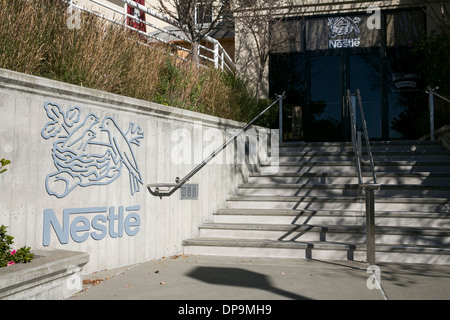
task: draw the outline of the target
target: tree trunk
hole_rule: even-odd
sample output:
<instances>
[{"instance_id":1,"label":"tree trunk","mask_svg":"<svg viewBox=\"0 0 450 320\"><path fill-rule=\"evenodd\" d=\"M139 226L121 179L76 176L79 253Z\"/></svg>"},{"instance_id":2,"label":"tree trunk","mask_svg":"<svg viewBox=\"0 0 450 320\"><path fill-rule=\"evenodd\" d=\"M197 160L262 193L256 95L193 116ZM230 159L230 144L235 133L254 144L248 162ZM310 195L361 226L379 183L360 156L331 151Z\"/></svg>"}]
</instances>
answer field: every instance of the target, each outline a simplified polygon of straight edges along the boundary
<instances>
[{"instance_id":1,"label":"tree trunk","mask_svg":"<svg viewBox=\"0 0 450 320\"><path fill-rule=\"evenodd\" d=\"M196 41L192 41L192 63L196 65L197 67L199 64L199 43Z\"/></svg>"}]
</instances>

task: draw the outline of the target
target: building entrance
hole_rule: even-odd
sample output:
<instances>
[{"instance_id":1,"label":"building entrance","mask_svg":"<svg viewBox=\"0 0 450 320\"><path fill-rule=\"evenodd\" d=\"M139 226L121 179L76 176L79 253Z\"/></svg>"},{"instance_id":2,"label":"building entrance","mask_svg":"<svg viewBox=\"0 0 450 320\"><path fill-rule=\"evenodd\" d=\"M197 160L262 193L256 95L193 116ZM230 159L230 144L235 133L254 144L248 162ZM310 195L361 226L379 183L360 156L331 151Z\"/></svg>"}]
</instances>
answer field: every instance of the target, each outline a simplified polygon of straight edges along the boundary
<instances>
[{"instance_id":1,"label":"building entrance","mask_svg":"<svg viewBox=\"0 0 450 320\"><path fill-rule=\"evenodd\" d=\"M305 139L311 141L350 141L350 121L348 113L345 109L345 96L348 89L353 93L359 88L361 92L370 139L380 139L382 135L382 122L381 69L379 53L371 53L366 50L361 51L349 50L342 50L337 53L316 52L311 54L309 58L310 77L309 94L305 108Z\"/></svg>"},{"instance_id":2,"label":"building entrance","mask_svg":"<svg viewBox=\"0 0 450 320\"><path fill-rule=\"evenodd\" d=\"M338 16L324 16L293 20L286 20L286 27L300 32L284 45L279 45L269 58L269 96L286 91L283 112L283 141L350 141L350 121L348 113L344 110L345 96L348 89L353 93L360 89L370 140L416 139L429 132L426 127L427 107L425 88L419 58L413 54L411 44L422 36L425 31L424 17L420 10L412 10L386 12L381 15L381 29L368 28L368 16L358 13Z\"/></svg>"}]
</instances>

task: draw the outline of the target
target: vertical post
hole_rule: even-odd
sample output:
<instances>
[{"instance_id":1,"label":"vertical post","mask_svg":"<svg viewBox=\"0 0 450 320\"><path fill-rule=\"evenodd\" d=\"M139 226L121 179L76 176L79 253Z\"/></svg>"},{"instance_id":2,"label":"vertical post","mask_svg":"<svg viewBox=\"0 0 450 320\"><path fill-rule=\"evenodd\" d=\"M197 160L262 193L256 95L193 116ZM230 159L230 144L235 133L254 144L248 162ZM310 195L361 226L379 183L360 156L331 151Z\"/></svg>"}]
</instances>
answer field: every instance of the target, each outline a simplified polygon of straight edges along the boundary
<instances>
[{"instance_id":1,"label":"vertical post","mask_svg":"<svg viewBox=\"0 0 450 320\"><path fill-rule=\"evenodd\" d=\"M366 209L366 258L368 263L372 265L375 264L375 217L374 194L374 189L370 187L365 187Z\"/></svg>"},{"instance_id":2,"label":"vertical post","mask_svg":"<svg viewBox=\"0 0 450 320\"><path fill-rule=\"evenodd\" d=\"M127 16L128 12L127 7L127 3L124 3L124 24L126 27L127 23Z\"/></svg>"},{"instance_id":3,"label":"vertical post","mask_svg":"<svg viewBox=\"0 0 450 320\"><path fill-rule=\"evenodd\" d=\"M433 141L434 141L434 99L432 90L430 87L429 92L429 100L430 118L430 140Z\"/></svg>"},{"instance_id":4,"label":"vertical post","mask_svg":"<svg viewBox=\"0 0 450 320\"><path fill-rule=\"evenodd\" d=\"M358 152L360 156L360 157L362 161L362 133L361 131L357 131L357 144Z\"/></svg>"},{"instance_id":5,"label":"vertical post","mask_svg":"<svg viewBox=\"0 0 450 320\"><path fill-rule=\"evenodd\" d=\"M214 49L214 65L215 69L218 69L219 65L219 47L217 42L215 42L213 43Z\"/></svg>"},{"instance_id":6,"label":"vertical post","mask_svg":"<svg viewBox=\"0 0 450 320\"><path fill-rule=\"evenodd\" d=\"M279 139L280 145L283 141L283 104L282 100L284 99L280 99L279 102ZM281 97L281 95L277 95L276 93L276 97L279 98Z\"/></svg>"},{"instance_id":7,"label":"vertical post","mask_svg":"<svg viewBox=\"0 0 450 320\"><path fill-rule=\"evenodd\" d=\"M351 106L353 114L353 120L356 127L356 100L356 96L352 95L351 98Z\"/></svg>"},{"instance_id":8,"label":"vertical post","mask_svg":"<svg viewBox=\"0 0 450 320\"><path fill-rule=\"evenodd\" d=\"M196 46L196 63L199 68L200 65L200 44L199 42Z\"/></svg>"}]
</instances>

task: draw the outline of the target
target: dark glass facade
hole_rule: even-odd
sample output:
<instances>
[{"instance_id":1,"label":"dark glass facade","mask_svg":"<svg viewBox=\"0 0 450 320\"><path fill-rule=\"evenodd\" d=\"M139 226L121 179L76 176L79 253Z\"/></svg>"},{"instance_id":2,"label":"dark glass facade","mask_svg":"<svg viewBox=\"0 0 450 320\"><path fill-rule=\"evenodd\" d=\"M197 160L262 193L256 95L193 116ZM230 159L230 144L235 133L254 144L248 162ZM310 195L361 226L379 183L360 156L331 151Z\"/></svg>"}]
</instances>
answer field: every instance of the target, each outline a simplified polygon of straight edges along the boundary
<instances>
[{"instance_id":1,"label":"dark glass facade","mask_svg":"<svg viewBox=\"0 0 450 320\"><path fill-rule=\"evenodd\" d=\"M269 64L269 77L270 95L286 91L287 96L284 102L283 123L283 137L285 141L294 140L317 141L348 141L350 137L350 120L344 108L344 96L348 89L353 93L359 88L361 94L370 138L374 140L403 139L417 138L425 131L423 127L427 125L427 97L425 93L422 72L418 69L411 51L412 45L426 33L426 17L421 9L381 12L378 26L374 27L371 14L362 13L304 18L285 19L286 28L291 36L270 55Z\"/></svg>"}]
</instances>

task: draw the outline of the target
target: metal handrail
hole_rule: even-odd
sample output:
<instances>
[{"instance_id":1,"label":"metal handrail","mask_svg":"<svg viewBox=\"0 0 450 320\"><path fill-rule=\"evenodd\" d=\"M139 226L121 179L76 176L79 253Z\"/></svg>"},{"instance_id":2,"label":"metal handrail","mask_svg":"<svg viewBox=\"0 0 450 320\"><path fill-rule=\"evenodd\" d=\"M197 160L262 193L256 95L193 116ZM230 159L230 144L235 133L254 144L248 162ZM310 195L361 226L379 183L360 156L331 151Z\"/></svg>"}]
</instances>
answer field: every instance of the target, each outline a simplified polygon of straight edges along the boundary
<instances>
[{"instance_id":1,"label":"metal handrail","mask_svg":"<svg viewBox=\"0 0 450 320\"><path fill-rule=\"evenodd\" d=\"M366 259L368 263L375 264L375 201L374 192L379 190L381 186L377 182L373 156L371 150L367 127L365 119L360 90L356 89L356 94L351 95L350 90L347 90L347 106L349 110L351 122L352 140L353 147L355 154L355 158L357 170L359 190L364 191L365 195L366 227ZM362 172L362 162L361 133L357 131L356 124L356 98L358 98L364 136L372 174L372 182L364 183Z\"/></svg>"},{"instance_id":2,"label":"metal handrail","mask_svg":"<svg viewBox=\"0 0 450 320\"><path fill-rule=\"evenodd\" d=\"M347 104L350 115L351 125L352 142L354 153L355 151L355 158L356 166L358 177L358 182L360 186L363 182L362 177L361 158L361 154L360 146L357 142L358 140L357 136L356 121L356 117L355 113L356 111L354 107L355 105L354 100L354 98L352 102L352 95L350 94L350 90L348 90L347 93Z\"/></svg>"},{"instance_id":3,"label":"metal handrail","mask_svg":"<svg viewBox=\"0 0 450 320\"><path fill-rule=\"evenodd\" d=\"M221 152L240 134L245 131L259 118L274 105L278 103L278 102L286 97L284 91L282 95L278 95L276 100L245 125L224 143L220 147L215 150L205 159L182 179L176 178L174 183L164 183L148 184L147 188L153 196L157 196L161 198L170 196L181 187L198 172L217 155ZM160 188L167 188L167 192L161 192Z\"/></svg>"},{"instance_id":4,"label":"metal handrail","mask_svg":"<svg viewBox=\"0 0 450 320\"><path fill-rule=\"evenodd\" d=\"M350 114L352 134L352 142L356 157L356 161L358 177L359 184L368 184L363 182L362 167L361 165L362 161L362 153L360 140L356 126L356 99L357 97L360 110L361 119L362 121L363 133L365 140L372 176L372 184L377 184L377 180L374 163L373 156L371 150L367 127L365 118L360 91L361 90L357 89L355 94L351 95L350 90L347 90L347 96L348 106Z\"/></svg>"},{"instance_id":5,"label":"metal handrail","mask_svg":"<svg viewBox=\"0 0 450 320\"><path fill-rule=\"evenodd\" d=\"M439 89L439 87L434 88L434 89L429 86L427 86L426 92L429 93L433 93L431 94L435 95L448 102L450 102L450 99L437 93L435 90Z\"/></svg>"},{"instance_id":6,"label":"metal handrail","mask_svg":"<svg viewBox=\"0 0 450 320\"><path fill-rule=\"evenodd\" d=\"M433 95L437 96L445 101L450 102L450 99L439 94L435 91L440 88L439 87L433 88L431 86L427 86L426 90L425 90L429 95L429 101L430 121L430 141L434 141L435 136L434 119L434 102Z\"/></svg>"},{"instance_id":7,"label":"metal handrail","mask_svg":"<svg viewBox=\"0 0 450 320\"><path fill-rule=\"evenodd\" d=\"M374 163L373 156L371 150L368 133L367 126L365 118L364 113L361 96L360 91L358 88L356 91L356 95L358 99L360 110L363 127L365 140L370 163L373 181L373 184L377 184L377 180L376 176Z\"/></svg>"}]
</instances>

